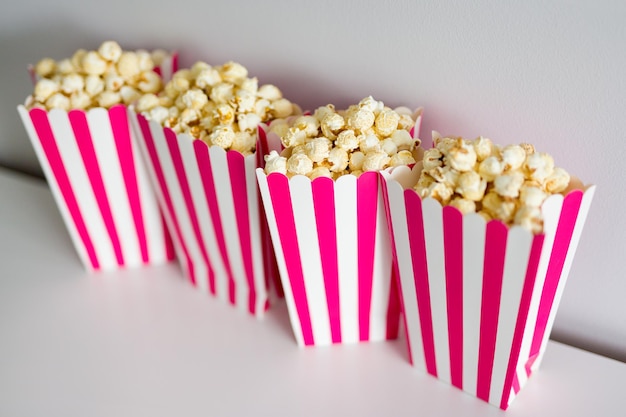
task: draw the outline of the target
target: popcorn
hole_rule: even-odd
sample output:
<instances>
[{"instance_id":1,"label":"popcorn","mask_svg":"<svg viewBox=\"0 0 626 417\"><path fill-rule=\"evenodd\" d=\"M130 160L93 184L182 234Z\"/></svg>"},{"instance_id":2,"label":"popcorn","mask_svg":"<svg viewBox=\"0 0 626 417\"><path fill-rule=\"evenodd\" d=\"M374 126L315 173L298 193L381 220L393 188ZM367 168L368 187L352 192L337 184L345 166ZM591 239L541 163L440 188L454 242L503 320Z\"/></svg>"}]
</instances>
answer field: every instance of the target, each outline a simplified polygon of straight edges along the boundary
<instances>
[{"instance_id":1,"label":"popcorn","mask_svg":"<svg viewBox=\"0 0 626 417\"><path fill-rule=\"evenodd\" d=\"M474 200L458 197L456 197L450 201L450 205L457 208L463 214L467 214L472 213L476 211L476 204Z\"/></svg>"},{"instance_id":2,"label":"popcorn","mask_svg":"<svg viewBox=\"0 0 626 417\"><path fill-rule=\"evenodd\" d=\"M460 194L464 199L472 201L480 201L484 196L487 184L486 180L482 179L478 173L474 171L468 171L459 175L457 183L456 193Z\"/></svg>"},{"instance_id":3,"label":"popcorn","mask_svg":"<svg viewBox=\"0 0 626 417\"><path fill-rule=\"evenodd\" d=\"M434 148L424 151L422 159L422 171L414 187L415 192L422 198L432 197L442 204L448 204L457 208L464 214L475 212L487 220L497 219L508 225L519 225L534 233L540 233L542 229L541 206L549 195L565 191L570 186L570 175L561 168L555 168L553 158L547 154L536 152L534 146L526 143L521 145L512 145L501 148L493 144L488 138L480 137L470 141L460 138L441 137L437 132L433 132Z\"/></svg>"},{"instance_id":4,"label":"popcorn","mask_svg":"<svg viewBox=\"0 0 626 417\"><path fill-rule=\"evenodd\" d=\"M495 192L499 195L503 197L512 197L510 198L518 197L520 189L524 181L524 175L518 171L508 173L504 174L495 178L493 182Z\"/></svg>"},{"instance_id":5,"label":"popcorn","mask_svg":"<svg viewBox=\"0 0 626 417\"><path fill-rule=\"evenodd\" d=\"M56 68L56 63L53 59L49 58L44 58L38 62L35 66L35 73L40 77L47 77L55 72Z\"/></svg>"},{"instance_id":6,"label":"popcorn","mask_svg":"<svg viewBox=\"0 0 626 417\"><path fill-rule=\"evenodd\" d=\"M392 166L407 165L416 163L413 151L421 140L412 137L409 132L415 124L414 116L409 116L410 122L405 122L405 130L400 125L403 116L370 96L342 111L337 111L332 104L319 107L309 116L301 116L288 120L277 122L276 126L270 125L269 130L278 134L285 149L280 155L288 158L286 176L305 175L312 179L322 176L336 178L349 173L357 176L366 171L378 171ZM291 159L300 154L306 155L306 170L300 156L293 160L301 162L291 164ZM266 173L271 173L271 169L266 168Z\"/></svg>"},{"instance_id":7,"label":"popcorn","mask_svg":"<svg viewBox=\"0 0 626 417\"><path fill-rule=\"evenodd\" d=\"M44 102L51 96L59 91L60 87L58 83L54 81L49 79L43 78L38 81L35 86L34 93L34 99L40 102Z\"/></svg>"},{"instance_id":8,"label":"popcorn","mask_svg":"<svg viewBox=\"0 0 626 417\"><path fill-rule=\"evenodd\" d=\"M90 51L82 58L81 65L84 72L89 75L100 75L104 74L107 69L108 65L106 61L95 51Z\"/></svg>"},{"instance_id":9,"label":"popcorn","mask_svg":"<svg viewBox=\"0 0 626 417\"><path fill-rule=\"evenodd\" d=\"M121 47L116 42L112 41L106 41L101 44L98 50L99 55L104 59L110 62L117 62L121 56L123 51Z\"/></svg>"},{"instance_id":10,"label":"popcorn","mask_svg":"<svg viewBox=\"0 0 626 417\"><path fill-rule=\"evenodd\" d=\"M340 172L344 171L347 167L350 160L347 151L341 148L333 148L329 153L328 160L331 164L330 170L334 172ZM359 168L365 167L365 155L360 163Z\"/></svg>"},{"instance_id":11,"label":"popcorn","mask_svg":"<svg viewBox=\"0 0 626 417\"><path fill-rule=\"evenodd\" d=\"M287 168L288 172L291 172L296 175L306 175L312 172L313 168L313 162L306 154L302 153L298 153L292 155L287 161Z\"/></svg>"},{"instance_id":12,"label":"popcorn","mask_svg":"<svg viewBox=\"0 0 626 417\"><path fill-rule=\"evenodd\" d=\"M392 155L390 161L390 165L394 167L397 166L414 164L416 162L411 152L407 150L402 150Z\"/></svg>"},{"instance_id":13,"label":"popcorn","mask_svg":"<svg viewBox=\"0 0 626 417\"><path fill-rule=\"evenodd\" d=\"M100 107L108 108L120 103L122 100L121 96L119 93L111 91L104 91L98 95L95 99Z\"/></svg>"},{"instance_id":14,"label":"popcorn","mask_svg":"<svg viewBox=\"0 0 626 417\"><path fill-rule=\"evenodd\" d=\"M256 145L256 132L259 124L272 122L276 116L286 117L298 114L298 107L282 97L282 93L274 85L264 85L259 87L257 78L248 78L248 70L241 64L231 61L219 66L212 66L199 60L191 68L178 70L157 95L149 94L150 90L143 88L146 93L137 101L136 110L149 119L153 119L177 133L186 133L198 140L202 140L210 146L219 146L226 150L234 150L246 155L253 153ZM289 126L284 120L271 123L271 131L281 135L288 136L293 146L304 144L305 130L312 130L316 127L309 127L310 120L302 119L302 129ZM152 114L151 109L158 105L164 107L169 113L169 117L163 119L163 113ZM287 165L287 159L268 163L281 172Z\"/></svg>"},{"instance_id":15,"label":"popcorn","mask_svg":"<svg viewBox=\"0 0 626 417\"><path fill-rule=\"evenodd\" d=\"M502 160L504 163L504 170L516 170L521 167L526 157L526 152L521 146L517 145L509 145L502 149Z\"/></svg>"},{"instance_id":16,"label":"popcorn","mask_svg":"<svg viewBox=\"0 0 626 417\"><path fill-rule=\"evenodd\" d=\"M475 164L477 159L476 151L475 153L473 146L465 142L463 139L459 138L454 146L450 147L447 151L446 156L452 168L462 172L472 170Z\"/></svg>"},{"instance_id":17,"label":"popcorn","mask_svg":"<svg viewBox=\"0 0 626 417\"><path fill-rule=\"evenodd\" d=\"M552 193L559 193L565 190L568 186L570 181L570 176L563 168L555 167L552 172L546 179L545 184L545 188L547 192Z\"/></svg>"},{"instance_id":18,"label":"popcorn","mask_svg":"<svg viewBox=\"0 0 626 417\"><path fill-rule=\"evenodd\" d=\"M388 166L391 159L386 152L382 151L373 151L375 152L370 152L365 155L362 166L362 171L379 171L383 169Z\"/></svg>"},{"instance_id":19,"label":"popcorn","mask_svg":"<svg viewBox=\"0 0 626 417\"><path fill-rule=\"evenodd\" d=\"M27 100L27 107L38 107L48 109L55 108L87 110L98 106L108 108L120 103L130 105L141 97L141 93L159 93L163 88L160 76L154 70L154 60L148 51L125 52L115 41L106 41L95 51L77 50L70 59L66 59L56 62L50 58L44 58L35 65L35 73L41 78L37 81L33 94Z\"/></svg>"}]
</instances>

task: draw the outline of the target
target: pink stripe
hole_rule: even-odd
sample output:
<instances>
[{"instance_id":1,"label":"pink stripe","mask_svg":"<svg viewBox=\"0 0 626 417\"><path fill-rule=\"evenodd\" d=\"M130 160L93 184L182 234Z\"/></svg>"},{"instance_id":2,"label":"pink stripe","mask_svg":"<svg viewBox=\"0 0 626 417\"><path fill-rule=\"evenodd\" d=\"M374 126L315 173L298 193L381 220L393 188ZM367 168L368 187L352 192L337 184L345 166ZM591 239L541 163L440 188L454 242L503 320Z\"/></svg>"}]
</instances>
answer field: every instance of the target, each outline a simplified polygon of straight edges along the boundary
<instances>
[{"instance_id":1,"label":"pink stripe","mask_svg":"<svg viewBox=\"0 0 626 417\"><path fill-rule=\"evenodd\" d=\"M166 257L167 260L173 260L175 257L175 253L171 234L170 234L163 212L159 209L160 218L161 216L162 229L164 232L164 234Z\"/></svg>"},{"instance_id":2,"label":"pink stripe","mask_svg":"<svg viewBox=\"0 0 626 417\"><path fill-rule=\"evenodd\" d=\"M544 235L536 235L533 239L527 267L525 279L520 301L519 311L515 327L512 343L511 353L509 359L503 392L500 407L505 410L508 406L509 394L511 390L511 386L517 383L518 387L516 393L519 391L519 383L516 371L519 360L519 356L525 327L527 322L528 314L542 249L544 240Z\"/></svg>"},{"instance_id":3,"label":"pink stripe","mask_svg":"<svg viewBox=\"0 0 626 417\"><path fill-rule=\"evenodd\" d=\"M234 304L234 278L230 261L226 245L226 241L223 229L221 216L218 203L217 198L211 160L209 152L209 148L203 141L197 140L193 143L196 158L198 165L201 169L199 171L202 181L207 204L214 228L219 251L226 269L229 283L229 296L230 302ZM212 287L210 292L215 293L215 288Z\"/></svg>"},{"instance_id":4,"label":"pink stripe","mask_svg":"<svg viewBox=\"0 0 626 417\"><path fill-rule=\"evenodd\" d=\"M378 183L378 173L374 172L364 172L357 180L357 226L358 244L359 316L359 333L360 341L369 341L371 303L373 276L373 268L375 252L378 194L379 190Z\"/></svg>"},{"instance_id":5,"label":"pink stripe","mask_svg":"<svg viewBox=\"0 0 626 417\"><path fill-rule=\"evenodd\" d=\"M304 281L298 241L296 231L288 178L283 174L270 174L267 178L268 186L276 220L279 236L284 258L297 312L301 326L303 340L305 345L314 345L314 340L312 327Z\"/></svg>"},{"instance_id":6,"label":"pink stripe","mask_svg":"<svg viewBox=\"0 0 626 417\"><path fill-rule=\"evenodd\" d=\"M505 257L507 236L507 227L499 221L491 221L487 224L486 231L485 252L481 309L480 332L477 384L477 397L488 402L491 382L496 340Z\"/></svg>"},{"instance_id":7,"label":"pink stripe","mask_svg":"<svg viewBox=\"0 0 626 417\"><path fill-rule=\"evenodd\" d=\"M31 109L29 113L43 150L45 154L73 222L85 248L88 257L92 267L96 270L100 269L99 261L79 207L57 146L55 138L48 120L48 114L44 111L40 109ZM68 138L61 138L62 141Z\"/></svg>"},{"instance_id":8,"label":"pink stripe","mask_svg":"<svg viewBox=\"0 0 626 417\"><path fill-rule=\"evenodd\" d=\"M517 392L518 394L520 390L521 389L518 376L516 372L514 375L514 377L512 385L513 391L517 396ZM507 409L505 408L501 406L502 409Z\"/></svg>"},{"instance_id":9,"label":"pink stripe","mask_svg":"<svg viewBox=\"0 0 626 417\"><path fill-rule=\"evenodd\" d=\"M126 189L140 248L143 263L148 263L150 259L143 217L143 212L140 199L134 160L134 152L131 140L126 106L118 105L109 109L109 116L114 137L117 149L118 156Z\"/></svg>"},{"instance_id":10,"label":"pink stripe","mask_svg":"<svg viewBox=\"0 0 626 417\"><path fill-rule=\"evenodd\" d=\"M448 325L449 350L450 362L451 384L459 388L463 389L463 222L462 213L454 207L448 206L443 208L443 224L446 282L446 293Z\"/></svg>"},{"instance_id":11,"label":"pink stripe","mask_svg":"<svg viewBox=\"0 0 626 417\"><path fill-rule=\"evenodd\" d=\"M155 145L148 122L141 114L136 116L142 132L142 136L152 163L152 166L156 177L168 212L172 221L177 238L186 259L187 269L189 271L191 283L195 283L195 273L192 261L184 241L180 227L163 172L158 156Z\"/></svg>"},{"instance_id":12,"label":"pink stripe","mask_svg":"<svg viewBox=\"0 0 626 417\"><path fill-rule=\"evenodd\" d=\"M401 299L397 282L400 282L399 276L394 268L392 268L391 282L389 292L387 313L386 334L386 339L391 340L395 339L398 337L401 308Z\"/></svg>"},{"instance_id":13,"label":"pink stripe","mask_svg":"<svg viewBox=\"0 0 626 417\"><path fill-rule=\"evenodd\" d=\"M421 198L412 190L405 190L404 195L406 206L406 215L411 257L415 283L415 289L419 315L426 369L431 375L437 376L436 360L434 342L432 315L430 297L428 270L425 242L422 206Z\"/></svg>"},{"instance_id":14,"label":"pink stripe","mask_svg":"<svg viewBox=\"0 0 626 417\"><path fill-rule=\"evenodd\" d=\"M180 149L178 145L178 136L170 129L164 129L165 136L170 154L176 173L180 187L187 209L187 213L190 218L195 238L198 246L201 252L202 258L209 272L209 283L212 294L215 294L215 281L214 272L211 265L202 236L196 211L191 195L189 185L184 168Z\"/></svg>"},{"instance_id":15,"label":"pink stripe","mask_svg":"<svg viewBox=\"0 0 626 417\"><path fill-rule=\"evenodd\" d=\"M341 343L341 326L337 248L334 189L334 182L329 178L320 177L312 181L312 191L321 259L332 338L333 343Z\"/></svg>"},{"instance_id":16,"label":"pink stripe","mask_svg":"<svg viewBox=\"0 0 626 417\"><path fill-rule=\"evenodd\" d=\"M530 351L530 357L538 356L545 335L547 324L553 304L566 256L568 251L581 203L583 194L582 191L575 191L568 194L564 199L548 267L540 301L537 320Z\"/></svg>"},{"instance_id":17,"label":"pink stripe","mask_svg":"<svg viewBox=\"0 0 626 417\"><path fill-rule=\"evenodd\" d=\"M247 191L245 159L243 155L236 151L230 151L226 153L231 182L231 186L241 250L243 258L243 262L249 289L248 307L251 314L255 314L256 294L256 290L254 278L253 262L251 236L249 214L248 189Z\"/></svg>"},{"instance_id":18,"label":"pink stripe","mask_svg":"<svg viewBox=\"0 0 626 417\"><path fill-rule=\"evenodd\" d=\"M95 151L85 111L75 110L68 112L68 115L80 153L100 211L115 254L118 265L123 266L124 260L120 240L116 229L115 224L103 181L97 156Z\"/></svg>"}]
</instances>

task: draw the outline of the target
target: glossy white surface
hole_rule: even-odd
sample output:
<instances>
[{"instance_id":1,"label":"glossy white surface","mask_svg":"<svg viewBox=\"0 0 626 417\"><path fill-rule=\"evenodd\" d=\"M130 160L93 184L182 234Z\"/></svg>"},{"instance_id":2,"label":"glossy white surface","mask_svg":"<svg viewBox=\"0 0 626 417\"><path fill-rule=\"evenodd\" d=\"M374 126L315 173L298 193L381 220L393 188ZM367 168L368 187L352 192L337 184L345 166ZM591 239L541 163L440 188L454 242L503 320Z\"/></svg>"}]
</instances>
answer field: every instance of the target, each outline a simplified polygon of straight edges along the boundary
<instances>
[{"instance_id":1,"label":"glossy white surface","mask_svg":"<svg viewBox=\"0 0 626 417\"><path fill-rule=\"evenodd\" d=\"M181 277L177 265L89 275L83 271L45 183L0 170L0 393L0 416L42 415L49 416L239 416L264 415L288 416L381 415L406 416L558 416L623 415L622 395L626 364L550 341L541 370L535 374L506 413L417 371L408 364L404 339L393 342L303 349L298 348L291 333L284 303L280 303L260 322L196 290Z\"/></svg>"}]
</instances>

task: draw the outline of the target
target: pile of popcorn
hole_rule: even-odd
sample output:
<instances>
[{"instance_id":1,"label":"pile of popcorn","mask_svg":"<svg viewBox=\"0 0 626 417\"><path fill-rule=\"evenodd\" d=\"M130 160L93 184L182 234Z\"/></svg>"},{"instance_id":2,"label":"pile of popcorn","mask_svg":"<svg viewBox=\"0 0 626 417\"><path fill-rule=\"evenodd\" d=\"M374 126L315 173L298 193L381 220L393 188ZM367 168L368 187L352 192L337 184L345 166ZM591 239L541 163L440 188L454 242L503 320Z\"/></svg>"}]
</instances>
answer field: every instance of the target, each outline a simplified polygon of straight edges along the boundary
<instances>
[{"instance_id":1,"label":"pile of popcorn","mask_svg":"<svg viewBox=\"0 0 626 417\"><path fill-rule=\"evenodd\" d=\"M51 58L44 58L37 63L34 70L38 79L32 95L27 99L26 107L47 109L58 108L65 110L76 109L86 110L96 107L109 108L117 104L129 105L144 94L159 92L162 88L161 78L154 70L168 54L162 50L156 50L151 53L145 50L123 51L119 44L113 41L104 41L96 51L77 50L71 58L56 61Z\"/></svg>"},{"instance_id":2,"label":"pile of popcorn","mask_svg":"<svg viewBox=\"0 0 626 417\"><path fill-rule=\"evenodd\" d=\"M416 123L409 109L403 108L392 109L370 96L342 111L336 111L332 104L320 107L311 115L305 115L285 120L278 120L271 123L269 131L279 136L285 149L280 153L273 151L265 157L265 173L279 172L290 177L296 175L304 175L312 179L319 177L327 177L335 179L343 175L350 174L357 176L366 171L377 171L393 166L414 164L420 140L411 136L410 131Z\"/></svg>"},{"instance_id":3,"label":"pile of popcorn","mask_svg":"<svg viewBox=\"0 0 626 417\"><path fill-rule=\"evenodd\" d=\"M461 138L443 137L436 136L434 140L435 147L425 151L422 162L423 169L414 190L423 198L430 197L436 199L443 205L451 205L459 209L463 214L477 212L487 220L498 219L508 225L519 225L535 233L541 233L543 226L541 206L547 196L565 191L570 182L570 175L563 169L555 166L553 158L549 154L536 152L532 144L510 145L502 148L493 144L490 139L479 137L472 141Z\"/></svg>"},{"instance_id":4,"label":"pile of popcorn","mask_svg":"<svg viewBox=\"0 0 626 417\"><path fill-rule=\"evenodd\" d=\"M246 155L255 152L257 126L277 118L282 118L301 113L299 107L283 97L281 92L276 86L269 84L259 86L257 78L248 78L248 70L240 64L231 61L219 66L212 66L204 62L198 61L189 69L183 69L176 72L160 94L145 94L136 102L136 110L149 119L154 120L177 133L186 133L196 139L204 140L209 146L216 145L226 150L234 150Z\"/></svg>"}]
</instances>

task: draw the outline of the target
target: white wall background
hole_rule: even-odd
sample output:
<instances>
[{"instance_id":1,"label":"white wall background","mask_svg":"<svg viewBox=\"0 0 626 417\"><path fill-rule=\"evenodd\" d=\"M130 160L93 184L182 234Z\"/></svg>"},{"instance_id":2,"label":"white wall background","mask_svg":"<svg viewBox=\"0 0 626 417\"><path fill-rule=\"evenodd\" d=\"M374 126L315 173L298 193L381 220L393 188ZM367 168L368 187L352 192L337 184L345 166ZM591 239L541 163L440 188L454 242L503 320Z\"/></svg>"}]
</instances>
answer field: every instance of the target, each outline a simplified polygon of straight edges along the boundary
<instances>
[{"instance_id":1,"label":"white wall background","mask_svg":"<svg viewBox=\"0 0 626 417\"><path fill-rule=\"evenodd\" d=\"M32 90L25 66L47 55L60 60L80 48L95 49L103 40L116 39L125 49L161 47L180 50L182 68L200 59L217 65L232 59L244 64L263 83L276 83L290 99L309 109L332 102L341 108L370 95L391 105L424 106L423 137L429 137L431 130L469 137L484 135L501 144L530 142L555 156L557 163L598 188L553 331L554 338L626 361L626 282L624 268L626 249L626 197L623 177L626 149L626 1L476 1L400 0L392 2L365 0L304 2L275 0L261 2L180 0L172 2L109 0L90 4L84 0L36 0L13 3L0 14L0 164L41 176L41 172L15 108Z\"/></svg>"}]
</instances>

